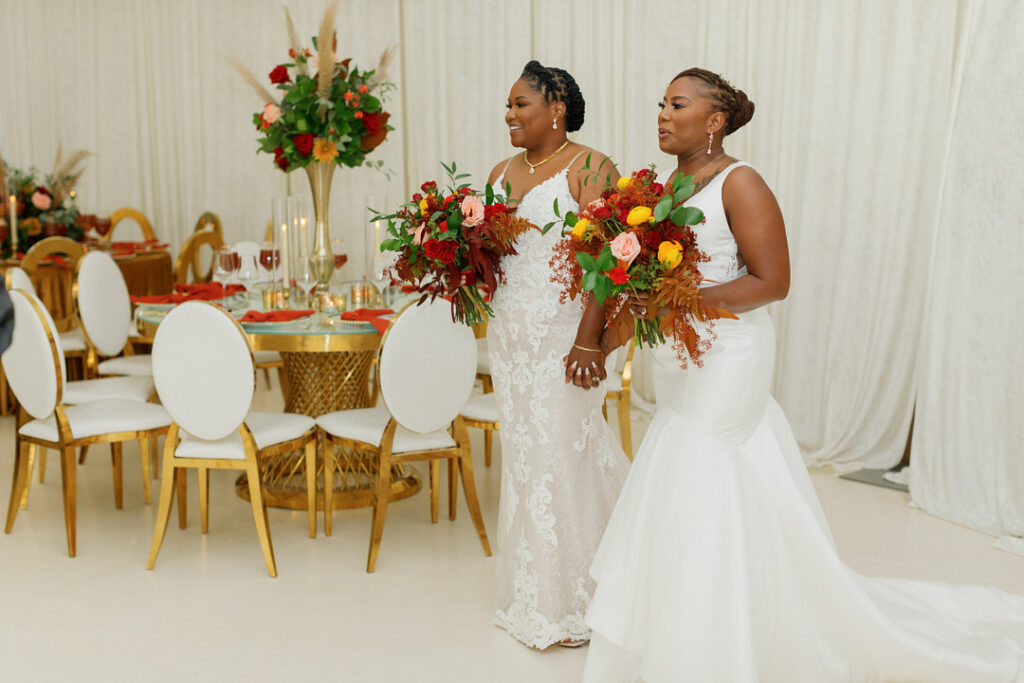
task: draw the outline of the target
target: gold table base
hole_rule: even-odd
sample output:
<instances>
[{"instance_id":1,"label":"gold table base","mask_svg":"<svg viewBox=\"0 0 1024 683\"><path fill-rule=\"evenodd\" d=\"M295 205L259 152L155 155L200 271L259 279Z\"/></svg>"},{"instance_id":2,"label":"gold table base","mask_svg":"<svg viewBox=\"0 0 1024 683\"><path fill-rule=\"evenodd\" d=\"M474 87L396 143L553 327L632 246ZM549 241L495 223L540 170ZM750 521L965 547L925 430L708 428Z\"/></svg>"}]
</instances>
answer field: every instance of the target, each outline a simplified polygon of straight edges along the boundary
<instances>
[{"instance_id":1,"label":"gold table base","mask_svg":"<svg viewBox=\"0 0 1024 683\"><path fill-rule=\"evenodd\" d=\"M281 352L288 387L285 404L285 412L305 414L314 417L338 410L371 407L369 388L369 375L376 351ZM376 462L359 452L346 449L336 449L337 466L331 478L334 486L333 509L348 509L372 505L376 480ZM305 476L302 471L302 451L266 457L260 463L263 474L264 494L267 505L292 509L307 509ZM418 492L423 484L416 469L402 464L392 466L391 501L401 500ZM331 447L321 439L317 449L317 508L323 509L323 447ZM236 493L248 501L247 481L244 474L236 482Z\"/></svg>"}]
</instances>

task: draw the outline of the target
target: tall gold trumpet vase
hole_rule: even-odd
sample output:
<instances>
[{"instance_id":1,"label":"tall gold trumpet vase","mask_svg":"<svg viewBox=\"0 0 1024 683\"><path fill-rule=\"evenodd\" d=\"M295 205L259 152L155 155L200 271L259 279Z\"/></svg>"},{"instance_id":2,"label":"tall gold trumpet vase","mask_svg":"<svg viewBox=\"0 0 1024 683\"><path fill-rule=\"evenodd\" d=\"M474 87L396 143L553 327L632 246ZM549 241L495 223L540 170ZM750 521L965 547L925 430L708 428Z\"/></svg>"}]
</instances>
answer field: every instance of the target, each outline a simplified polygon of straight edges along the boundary
<instances>
[{"instance_id":1,"label":"tall gold trumpet vase","mask_svg":"<svg viewBox=\"0 0 1024 683\"><path fill-rule=\"evenodd\" d=\"M334 269L334 258L330 248L329 219L329 208L331 184L336 165L332 162L312 162L305 167L310 183L313 199L315 218L315 231L314 242L310 256L310 263L317 282L316 291L320 293L326 292Z\"/></svg>"}]
</instances>

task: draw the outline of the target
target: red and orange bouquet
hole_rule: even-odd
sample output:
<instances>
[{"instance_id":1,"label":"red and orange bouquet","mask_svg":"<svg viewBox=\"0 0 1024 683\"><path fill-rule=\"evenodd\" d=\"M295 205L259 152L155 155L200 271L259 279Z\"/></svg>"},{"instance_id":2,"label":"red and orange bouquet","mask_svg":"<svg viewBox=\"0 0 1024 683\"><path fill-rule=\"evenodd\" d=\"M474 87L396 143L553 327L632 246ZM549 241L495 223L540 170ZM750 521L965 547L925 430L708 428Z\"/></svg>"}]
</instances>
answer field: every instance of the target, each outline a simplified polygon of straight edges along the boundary
<instances>
[{"instance_id":1,"label":"red and orange bouquet","mask_svg":"<svg viewBox=\"0 0 1024 683\"><path fill-rule=\"evenodd\" d=\"M389 239L382 241L381 250L396 252L396 263L389 269L391 275L424 295L420 301L441 296L451 299L453 320L472 325L484 322L493 314L488 302L502 279L501 257L515 254L514 242L522 233L538 227L517 216L514 209L506 206L504 197L496 194L489 184L482 196L467 184L458 184L469 174L458 174L455 162L450 167L442 164L451 182L445 190L432 181L425 182L411 200L393 213L377 217L388 221Z\"/></svg>"},{"instance_id":2,"label":"red and orange bouquet","mask_svg":"<svg viewBox=\"0 0 1024 683\"><path fill-rule=\"evenodd\" d=\"M631 335L638 346L664 344L670 336L673 346L684 368L689 360L698 365L712 338L711 320L722 317L734 317L730 312L706 306L700 295L701 275L697 264L709 260L698 248L693 228L705 220L699 209L682 205L695 190L692 176L677 177L669 188L658 183L653 169L644 169L619 179L615 188L610 187L578 213L569 212L561 217L564 227L572 231L556 247L552 261L553 279L563 287L563 299L573 299L582 292L591 293L601 304L613 299L613 304L606 307L610 326L624 343ZM630 292L649 294L648 304L653 311L668 306L668 313L653 320L633 319L625 302Z\"/></svg>"}]
</instances>

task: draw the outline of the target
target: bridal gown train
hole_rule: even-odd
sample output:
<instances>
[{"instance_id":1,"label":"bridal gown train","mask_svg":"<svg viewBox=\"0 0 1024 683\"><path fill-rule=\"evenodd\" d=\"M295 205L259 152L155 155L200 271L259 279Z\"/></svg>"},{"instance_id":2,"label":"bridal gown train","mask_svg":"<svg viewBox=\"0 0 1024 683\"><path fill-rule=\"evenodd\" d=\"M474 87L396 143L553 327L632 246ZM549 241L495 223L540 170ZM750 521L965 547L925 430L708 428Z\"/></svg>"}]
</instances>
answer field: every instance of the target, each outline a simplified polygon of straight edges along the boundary
<instances>
[{"instance_id":1,"label":"bridal gown train","mask_svg":"<svg viewBox=\"0 0 1024 683\"><path fill-rule=\"evenodd\" d=\"M716 338L701 367L682 370L670 349L659 348L651 359L658 409L636 456L590 571L598 585L586 619L594 633L584 673L584 683L749 682L811 683L881 681L947 682L954 683L1024 681L1024 599L990 588L862 576L841 562L785 415L768 393L774 356L774 330L767 311L758 309L715 324ZM721 184L738 163L725 170L687 203L703 209L708 221L697 228L698 242L712 260L701 268L706 279L724 282L743 274L737 267L737 250L722 209Z\"/></svg>"},{"instance_id":2,"label":"bridal gown train","mask_svg":"<svg viewBox=\"0 0 1024 683\"><path fill-rule=\"evenodd\" d=\"M564 382L563 358L571 348L583 312L578 301L559 304L560 289L551 281L550 258L560 233L554 228L544 235L534 230L517 238L517 255L503 259L504 281L492 301L495 316L488 324L488 344L493 384L499 410L502 475L497 534L497 624L526 645L542 649L562 640L583 640L590 636L584 618L594 585L587 572L628 469L628 459L602 415L604 390L584 390ZM552 205L557 198L562 211L578 209L566 179L569 166L525 194L516 212L539 227L556 219ZM494 186L504 185L504 170Z\"/></svg>"}]
</instances>

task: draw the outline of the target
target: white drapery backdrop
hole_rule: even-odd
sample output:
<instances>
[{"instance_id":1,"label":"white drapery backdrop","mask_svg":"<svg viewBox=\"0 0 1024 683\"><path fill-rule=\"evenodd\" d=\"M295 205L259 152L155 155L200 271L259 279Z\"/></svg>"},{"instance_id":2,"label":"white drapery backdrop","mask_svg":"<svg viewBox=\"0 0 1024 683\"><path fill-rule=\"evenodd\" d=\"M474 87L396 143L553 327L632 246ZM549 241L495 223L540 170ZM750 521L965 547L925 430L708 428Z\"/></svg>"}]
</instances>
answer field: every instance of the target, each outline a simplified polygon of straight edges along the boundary
<instances>
[{"instance_id":1,"label":"white drapery backdrop","mask_svg":"<svg viewBox=\"0 0 1024 683\"><path fill-rule=\"evenodd\" d=\"M369 68L388 44L401 45L391 76L398 88L388 105L396 129L375 154L394 172L390 178L364 168L338 173L332 195L332 235L346 238L352 278L363 274L363 225L368 195L386 195L392 205L441 172L438 162L455 160L481 183L493 164L513 153L502 118L508 90L529 58L566 68L575 75L588 102L587 122L575 139L612 155L624 170L674 163L658 151L654 133L657 102L674 73L696 64L722 73L749 94L758 107L751 124L727 141L726 150L753 163L775 190L786 217L794 269L790 298L773 308L779 342L774 392L789 416L808 463L888 467L901 459L916 398L924 411L927 370L917 366L931 276L931 256L956 97L966 81L955 76L971 45L988 37L967 32L971 13L985 0L915 0L796 4L786 1L572 0L485 2L470 0L343 0L338 15L339 53ZM180 245L204 210L220 213L228 240L262 236L272 196L286 192L286 181L267 155L258 155L250 116L263 105L226 62L232 52L261 77L285 58L288 45L279 0L236 2L131 0L0 0L0 42L5 86L0 101L0 151L15 165L49 166L59 138L67 148L87 148L96 153L79 187L82 209L102 213L130 204L150 215L160 236ZM326 0L289 2L300 36L315 34ZM967 442L978 426L968 421L948 426ZM307 192L305 177L293 173L292 191ZM932 302L932 308L951 305L949 296Z\"/></svg>"}]
</instances>

